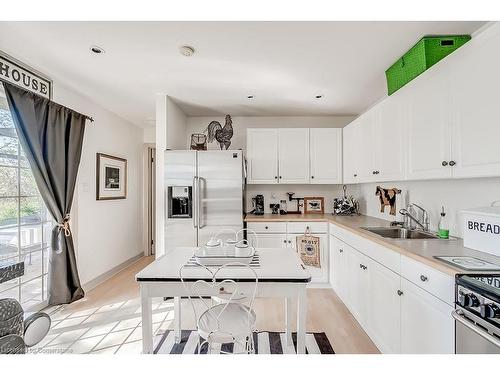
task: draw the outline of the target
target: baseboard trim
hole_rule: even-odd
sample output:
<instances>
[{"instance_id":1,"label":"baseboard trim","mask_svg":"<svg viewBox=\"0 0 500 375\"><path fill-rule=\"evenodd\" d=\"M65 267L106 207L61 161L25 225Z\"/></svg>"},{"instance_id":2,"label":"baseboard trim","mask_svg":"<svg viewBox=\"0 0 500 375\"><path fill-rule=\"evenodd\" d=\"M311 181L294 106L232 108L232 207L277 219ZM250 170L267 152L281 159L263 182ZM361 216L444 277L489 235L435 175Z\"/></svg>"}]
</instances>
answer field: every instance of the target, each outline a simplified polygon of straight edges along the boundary
<instances>
[{"instance_id":1,"label":"baseboard trim","mask_svg":"<svg viewBox=\"0 0 500 375\"><path fill-rule=\"evenodd\" d=\"M87 292L95 288L121 271L125 268L136 262L145 256L143 252L141 252L133 257L118 265L90 281L82 285L83 291Z\"/></svg>"}]
</instances>

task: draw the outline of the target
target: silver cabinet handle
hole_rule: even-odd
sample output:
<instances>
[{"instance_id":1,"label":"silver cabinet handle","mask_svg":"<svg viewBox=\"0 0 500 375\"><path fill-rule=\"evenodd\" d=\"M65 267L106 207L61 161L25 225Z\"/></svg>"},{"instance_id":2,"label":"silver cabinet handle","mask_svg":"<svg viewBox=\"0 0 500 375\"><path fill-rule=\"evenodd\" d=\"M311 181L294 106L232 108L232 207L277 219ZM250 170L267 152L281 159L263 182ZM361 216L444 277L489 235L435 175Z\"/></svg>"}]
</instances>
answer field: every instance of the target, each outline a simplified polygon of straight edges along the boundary
<instances>
[{"instance_id":1,"label":"silver cabinet handle","mask_svg":"<svg viewBox=\"0 0 500 375\"><path fill-rule=\"evenodd\" d=\"M456 164L456 162L452 160L449 162L450 167L451 166L457 165Z\"/></svg>"},{"instance_id":2,"label":"silver cabinet handle","mask_svg":"<svg viewBox=\"0 0 500 375\"><path fill-rule=\"evenodd\" d=\"M399 290L397 292L398 296L402 296L404 294L403 291Z\"/></svg>"},{"instance_id":3,"label":"silver cabinet handle","mask_svg":"<svg viewBox=\"0 0 500 375\"><path fill-rule=\"evenodd\" d=\"M428 277L424 275L421 275L420 278L422 282L426 282L428 279Z\"/></svg>"},{"instance_id":4,"label":"silver cabinet handle","mask_svg":"<svg viewBox=\"0 0 500 375\"><path fill-rule=\"evenodd\" d=\"M473 331L494 345L500 348L500 340L495 337L491 335L486 331L464 317L464 313L459 309L455 309L451 314L454 319Z\"/></svg>"},{"instance_id":5,"label":"silver cabinet handle","mask_svg":"<svg viewBox=\"0 0 500 375\"><path fill-rule=\"evenodd\" d=\"M339 253L343 253L345 251L343 249L339 249Z\"/></svg>"},{"instance_id":6,"label":"silver cabinet handle","mask_svg":"<svg viewBox=\"0 0 500 375\"><path fill-rule=\"evenodd\" d=\"M448 162L446 161L442 161L442 166L447 166L448 164Z\"/></svg>"}]
</instances>

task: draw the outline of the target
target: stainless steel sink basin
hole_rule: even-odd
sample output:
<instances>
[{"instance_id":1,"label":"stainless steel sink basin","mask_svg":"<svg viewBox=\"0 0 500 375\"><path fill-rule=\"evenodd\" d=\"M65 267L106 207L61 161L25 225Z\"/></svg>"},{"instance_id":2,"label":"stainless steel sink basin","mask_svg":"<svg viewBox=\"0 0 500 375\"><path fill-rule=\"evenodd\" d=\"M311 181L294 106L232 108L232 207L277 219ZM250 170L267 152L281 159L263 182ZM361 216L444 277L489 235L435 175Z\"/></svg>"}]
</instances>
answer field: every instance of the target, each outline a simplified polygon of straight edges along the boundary
<instances>
[{"instance_id":1,"label":"stainless steel sink basin","mask_svg":"<svg viewBox=\"0 0 500 375\"><path fill-rule=\"evenodd\" d=\"M375 234L385 238L402 239L439 239L439 237L433 233L425 232L418 230L411 230L398 227L366 227L361 229L363 229Z\"/></svg>"}]
</instances>

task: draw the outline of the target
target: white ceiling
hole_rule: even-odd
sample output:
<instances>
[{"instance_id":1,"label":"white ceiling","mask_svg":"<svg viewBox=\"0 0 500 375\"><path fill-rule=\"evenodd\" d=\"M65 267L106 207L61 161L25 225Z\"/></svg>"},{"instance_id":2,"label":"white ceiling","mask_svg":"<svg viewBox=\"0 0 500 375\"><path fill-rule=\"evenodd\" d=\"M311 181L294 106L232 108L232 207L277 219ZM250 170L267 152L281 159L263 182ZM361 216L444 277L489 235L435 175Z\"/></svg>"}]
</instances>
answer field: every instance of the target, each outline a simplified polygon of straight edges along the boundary
<instances>
[{"instance_id":1,"label":"white ceiling","mask_svg":"<svg viewBox=\"0 0 500 375\"><path fill-rule=\"evenodd\" d=\"M484 22L0 22L0 49L29 64L56 80L90 97L108 109L140 126L154 126L155 93L162 92L171 95L187 115L219 115L225 113L236 115L332 115L358 114L386 94L385 69L424 35L472 33L482 26ZM195 55L188 58L179 54L178 47L184 44L193 45L196 50ZM95 55L89 52L90 45L99 45L107 52L103 55ZM317 93L325 96L320 101L314 98ZM255 95L255 100L246 99L249 94Z\"/></svg>"}]
</instances>

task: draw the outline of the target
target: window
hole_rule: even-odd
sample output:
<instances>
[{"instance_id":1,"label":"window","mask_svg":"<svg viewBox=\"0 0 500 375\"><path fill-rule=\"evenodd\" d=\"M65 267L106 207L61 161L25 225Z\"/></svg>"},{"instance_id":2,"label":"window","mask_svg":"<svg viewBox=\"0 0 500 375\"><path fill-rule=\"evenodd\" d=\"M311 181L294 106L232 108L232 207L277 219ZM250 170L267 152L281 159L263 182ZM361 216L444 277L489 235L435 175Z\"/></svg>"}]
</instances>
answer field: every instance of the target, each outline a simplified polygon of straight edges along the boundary
<instances>
[{"instance_id":1,"label":"window","mask_svg":"<svg viewBox=\"0 0 500 375\"><path fill-rule=\"evenodd\" d=\"M48 258L50 246L50 239L53 222L41 198L32 173L24 153L20 146L2 86L0 83L0 262L7 261L25 261L25 276L0 284L0 298L14 298L20 301L25 310L29 310L47 299L47 286Z\"/></svg>"}]
</instances>

